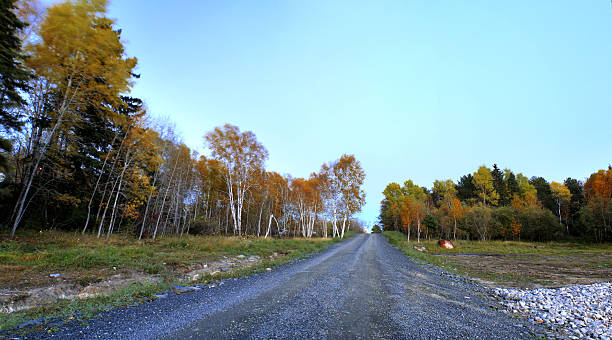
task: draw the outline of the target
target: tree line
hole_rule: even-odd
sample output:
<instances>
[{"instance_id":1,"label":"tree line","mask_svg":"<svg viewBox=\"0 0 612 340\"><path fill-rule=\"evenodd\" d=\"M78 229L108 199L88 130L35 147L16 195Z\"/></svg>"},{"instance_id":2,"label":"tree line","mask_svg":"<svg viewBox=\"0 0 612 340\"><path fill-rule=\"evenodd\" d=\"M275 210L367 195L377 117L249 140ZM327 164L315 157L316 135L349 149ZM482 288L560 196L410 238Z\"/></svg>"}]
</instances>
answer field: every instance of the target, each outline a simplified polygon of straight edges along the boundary
<instances>
[{"instance_id":1,"label":"tree line","mask_svg":"<svg viewBox=\"0 0 612 340\"><path fill-rule=\"evenodd\" d=\"M397 183L389 183L384 190L379 219L384 230L404 231L408 238L432 238L493 240L491 239L546 241L568 239L602 242L612 241L612 168L603 169L593 173L584 181L568 177L563 183L549 182L542 177L527 177L520 173L516 174L509 169L500 170L495 163L492 169L482 165L475 173L463 175L456 184L451 180L435 180L431 188L421 187L408 180L401 185Z\"/></svg>"},{"instance_id":2,"label":"tree line","mask_svg":"<svg viewBox=\"0 0 612 340\"><path fill-rule=\"evenodd\" d=\"M107 0L87 0L65 1L46 8L34 0L0 1L1 21L1 43L0 148L0 219L11 236L23 228L70 230L105 237L117 232L126 232L138 237L155 238L161 235L190 233L270 236L343 237L348 229L361 229L361 223L353 217L366 202L362 187L365 175L360 163L353 155L343 155L336 160L324 164L307 178L295 178L264 169L269 154L253 133L229 124L215 128L203 136L211 157L199 155L179 140L171 124L151 119L142 100L130 96L130 89L140 76L134 72L138 59L126 55L121 39L121 31L113 20L107 18Z\"/></svg>"}]
</instances>

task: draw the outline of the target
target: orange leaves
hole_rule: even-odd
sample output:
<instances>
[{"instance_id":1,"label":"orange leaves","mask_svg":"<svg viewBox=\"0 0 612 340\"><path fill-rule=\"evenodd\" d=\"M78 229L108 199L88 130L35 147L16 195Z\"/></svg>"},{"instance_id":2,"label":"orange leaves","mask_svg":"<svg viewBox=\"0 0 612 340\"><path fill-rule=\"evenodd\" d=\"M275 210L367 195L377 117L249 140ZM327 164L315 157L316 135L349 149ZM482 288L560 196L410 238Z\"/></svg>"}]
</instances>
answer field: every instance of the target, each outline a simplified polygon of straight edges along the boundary
<instances>
[{"instance_id":1,"label":"orange leaves","mask_svg":"<svg viewBox=\"0 0 612 340\"><path fill-rule=\"evenodd\" d=\"M522 197L517 194L514 194L512 202L512 207L517 211L524 211L531 208L541 208L541 204L538 200L536 194L532 193L529 193Z\"/></svg>"},{"instance_id":2,"label":"orange leaves","mask_svg":"<svg viewBox=\"0 0 612 340\"><path fill-rule=\"evenodd\" d=\"M595 199L600 199L607 206L612 198L612 168L607 170L601 170L591 175L584 185L584 193L587 204Z\"/></svg>"},{"instance_id":3,"label":"orange leaves","mask_svg":"<svg viewBox=\"0 0 612 340\"><path fill-rule=\"evenodd\" d=\"M451 203L450 212L453 217L454 218L459 219L463 217L465 213L462 205L459 199L455 198L453 198Z\"/></svg>"}]
</instances>

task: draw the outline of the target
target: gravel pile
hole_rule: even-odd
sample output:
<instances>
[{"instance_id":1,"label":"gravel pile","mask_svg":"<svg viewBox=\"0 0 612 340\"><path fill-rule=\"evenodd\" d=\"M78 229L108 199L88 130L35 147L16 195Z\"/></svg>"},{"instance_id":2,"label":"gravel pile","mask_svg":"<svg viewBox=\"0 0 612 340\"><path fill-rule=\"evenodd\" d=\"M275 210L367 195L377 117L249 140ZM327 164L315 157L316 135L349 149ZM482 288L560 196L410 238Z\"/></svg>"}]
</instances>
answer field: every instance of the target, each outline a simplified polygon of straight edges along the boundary
<instances>
[{"instance_id":1,"label":"gravel pile","mask_svg":"<svg viewBox=\"0 0 612 340\"><path fill-rule=\"evenodd\" d=\"M534 322L546 324L550 328L565 333L571 339L585 338L590 339L612 339L612 282L586 285L580 285L551 289L543 288L527 290L498 288L494 290L495 294L501 298L501 304L505 306L509 313L527 313Z\"/></svg>"}]
</instances>

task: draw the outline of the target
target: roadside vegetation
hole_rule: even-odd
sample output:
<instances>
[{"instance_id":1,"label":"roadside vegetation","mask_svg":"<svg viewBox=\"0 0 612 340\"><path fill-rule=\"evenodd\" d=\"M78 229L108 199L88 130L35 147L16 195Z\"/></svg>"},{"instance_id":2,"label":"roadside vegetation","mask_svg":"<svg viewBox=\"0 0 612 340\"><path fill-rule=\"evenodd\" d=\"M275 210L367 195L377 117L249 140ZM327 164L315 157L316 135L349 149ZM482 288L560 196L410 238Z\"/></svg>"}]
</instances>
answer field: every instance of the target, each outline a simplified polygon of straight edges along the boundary
<instances>
[{"instance_id":1,"label":"roadside vegetation","mask_svg":"<svg viewBox=\"0 0 612 340\"><path fill-rule=\"evenodd\" d=\"M5 291L19 289L25 293L31 288L66 285L82 288L119 277L128 279L108 294L82 299L76 298L55 301L46 305L10 313L0 313L0 330L13 328L27 321L41 318L68 317L88 318L98 312L121 306L136 304L149 300L152 295L161 293L176 285L191 285L199 283L209 283L224 278L239 277L262 271L324 249L340 239L310 238L290 238L284 239L272 238L205 236L164 237L159 239L135 242L132 237L118 234L106 239L99 239L93 235L79 235L63 232L30 233L18 239L3 238L0 242L0 289ZM202 268L202 264L210 264L220 260L225 261L223 270L211 270L193 280L184 275L194 268ZM237 256L257 257L257 261L245 265L233 264ZM50 274L60 274L51 278Z\"/></svg>"},{"instance_id":2,"label":"roadside vegetation","mask_svg":"<svg viewBox=\"0 0 612 340\"><path fill-rule=\"evenodd\" d=\"M535 242L494 240L490 241L458 240L454 242L455 249L442 249L435 240L424 240L419 243L407 240L406 235L395 231L385 231L384 234L392 245L398 248L406 255L443 268L452 272L474 278L490 286L501 287L533 288L538 287L553 287L609 281L612 276L612 243L560 242ZM414 247L425 247L425 251L419 251Z\"/></svg>"}]
</instances>

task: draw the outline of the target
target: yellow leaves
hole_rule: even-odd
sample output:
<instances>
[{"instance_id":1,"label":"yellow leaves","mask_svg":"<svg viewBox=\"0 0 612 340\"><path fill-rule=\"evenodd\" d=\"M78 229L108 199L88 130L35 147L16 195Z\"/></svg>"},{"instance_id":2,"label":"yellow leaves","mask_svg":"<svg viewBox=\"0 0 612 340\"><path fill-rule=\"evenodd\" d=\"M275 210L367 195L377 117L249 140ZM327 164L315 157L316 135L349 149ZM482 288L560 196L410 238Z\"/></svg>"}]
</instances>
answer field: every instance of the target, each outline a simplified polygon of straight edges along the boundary
<instances>
[{"instance_id":1,"label":"yellow leaves","mask_svg":"<svg viewBox=\"0 0 612 340\"><path fill-rule=\"evenodd\" d=\"M29 47L31 56L27 60L28 65L53 88L57 90L62 98L62 105L75 105L79 103L91 103L96 106L103 102L119 104L119 94L129 90L132 84L131 73L137 62L135 58L125 58L123 46L118 32L113 29L113 21L105 17L106 0L82 0L76 2L68 1L51 6L45 19L41 25L39 33L41 41Z\"/></svg>"},{"instance_id":2,"label":"yellow leaves","mask_svg":"<svg viewBox=\"0 0 612 340\"><path fill-rule=\"evenodd\" d=\"M497 205L499 198L499 194L495 190L493 184L493 178L490 170L484 166L480 166L478 171L473 174L473 183L477 190L477 194L483 201L484 204L489 203L495 205Z\"/></svg>"},{"instance_id":3,"label":"yellow leaves","mask_svg":"<svg viewBox=\"0 0 612 340\"><path fill-rule=\"evenodd\" d=\"M560 205L565 202L569 202L571 198L571 194L568 188L563 184L553 181L552 181L550 185L550 188L552 192L553 196L557 201L559 205Z\"/></svg>"}]
</instances>

